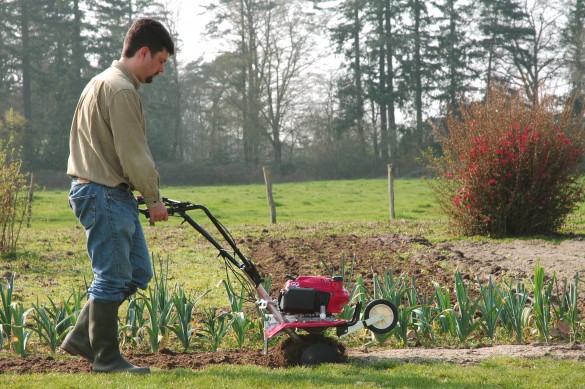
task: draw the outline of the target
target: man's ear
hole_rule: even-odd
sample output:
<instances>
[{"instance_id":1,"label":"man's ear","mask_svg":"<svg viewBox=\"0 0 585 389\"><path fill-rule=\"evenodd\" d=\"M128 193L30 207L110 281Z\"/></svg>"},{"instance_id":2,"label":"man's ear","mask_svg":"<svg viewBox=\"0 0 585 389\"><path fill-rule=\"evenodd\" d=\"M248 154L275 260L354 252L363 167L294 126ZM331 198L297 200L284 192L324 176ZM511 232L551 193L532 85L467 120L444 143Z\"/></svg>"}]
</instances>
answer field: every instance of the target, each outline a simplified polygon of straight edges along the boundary
<instances>
[{"instance_id":1,"label":"man's ear","mask_svg":"<svg viewBox=\"0 0 585 389\"><path fill-rule=\"evenodd\" d=\"M140 60L141 59L146 58L146 54L147 56L150 52L149 48L146 46L142 46L144 47L140 48L138 52Z\"/></svg>"}]
</instances>

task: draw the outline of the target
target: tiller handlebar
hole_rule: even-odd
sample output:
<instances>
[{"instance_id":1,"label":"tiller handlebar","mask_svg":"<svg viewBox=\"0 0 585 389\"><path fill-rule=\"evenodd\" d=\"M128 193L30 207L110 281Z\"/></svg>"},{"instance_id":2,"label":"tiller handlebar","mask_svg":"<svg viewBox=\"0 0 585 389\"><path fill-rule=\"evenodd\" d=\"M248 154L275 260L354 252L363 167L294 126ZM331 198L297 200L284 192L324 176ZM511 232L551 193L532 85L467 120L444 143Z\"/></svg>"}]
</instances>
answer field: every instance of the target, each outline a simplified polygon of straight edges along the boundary
<instances>
[{"instance_id":1,"label":"tiller handlebar","mask_svg":"<svg viewBox=\"0 0 585 389\"><path fill-rule=\"evenodd\" d=\"M212 213L205 206L188 202L183 202L174 200L167 198L161 198L167 209L169 216L176 216L180 217L197 231L219 251L219 255L224 261L227 267L244 286L251 284L261 300L262 307L272 314L275 320L279 323L286 323L287 321L263 286L263 280L253 262L240 251L230 233ZM233 251L233 254L227 250L203 227L194 220L187 212L196 210L203 211ZM294 340L300 340L297 334L290 327L283 330ZM139 208L139 212L150 219L149 209ZM247 276L248 280L241 277L234 267L241 271ZM144 199L138 196L137 200L139 205L145 205Z\"/></svg>"}]
</instances>

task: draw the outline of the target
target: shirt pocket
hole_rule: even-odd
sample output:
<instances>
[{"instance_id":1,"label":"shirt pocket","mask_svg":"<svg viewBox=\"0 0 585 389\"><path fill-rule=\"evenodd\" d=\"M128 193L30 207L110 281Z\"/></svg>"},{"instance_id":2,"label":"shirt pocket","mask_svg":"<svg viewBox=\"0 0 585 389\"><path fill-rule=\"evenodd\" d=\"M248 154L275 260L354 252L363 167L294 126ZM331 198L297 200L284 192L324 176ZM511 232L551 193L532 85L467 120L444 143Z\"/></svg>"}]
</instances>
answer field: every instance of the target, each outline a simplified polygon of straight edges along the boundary
<instances>
[{"instance_id":1,"label":"shirt pocket","mask_svg":"<svg viewBox=\"0 0 585 389\"><path fill-rule=\"evenodd\" d=\"M96 218L96 197L93 193L92 195L78 196L73 196L69 197L69 203L75 215L78 219L83 227L87 230L91 228L95 224Z\"/></svg>"}]
</instances>

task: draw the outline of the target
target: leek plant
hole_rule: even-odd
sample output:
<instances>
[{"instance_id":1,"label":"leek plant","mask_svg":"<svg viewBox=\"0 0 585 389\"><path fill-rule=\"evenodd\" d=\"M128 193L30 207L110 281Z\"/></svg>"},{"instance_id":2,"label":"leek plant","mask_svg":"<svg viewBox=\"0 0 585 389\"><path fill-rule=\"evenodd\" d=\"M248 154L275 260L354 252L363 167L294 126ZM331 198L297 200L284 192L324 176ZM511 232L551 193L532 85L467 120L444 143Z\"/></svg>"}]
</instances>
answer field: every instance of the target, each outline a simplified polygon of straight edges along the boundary
<instances>
[{"instance_id":1,"label":"leek plant","mask_svg":"<svg viewBox=\"0 0 585 389\"><path fill-rule=\"evenodd\" d=\"M3 327L3 332L7 339L11 339L12 327L11 328L12 320L12 301L14 286L14 274L12 274L8 283L6 286L0 283L0 296L2 301L2 305L0 308L0 323Z\"/></svg>"},{"instance_id":2,"label":"leek plant","mask_svg":"<svg viewBox=\"0 0 585 389\"><path fill-rule=\"evenodd\" d=\"M422 295L418 289L416 288L414 276L412 276L411 289L412 300L411 305L414 305L414 301L418 302L418 306L413 310L412 315L415 332L419 339L427 339L434 343L435 340L435 333L433 327L433 321L434 323L436 309L433 308L434 302L434 295Z\"/></svg>"},{"instance_id":3,"label":"leek plant","mask_svg":"<svg viewBox=\"0 0 585 389\"><path fill-rule=\"evenodd\" d=\"M373 298L375 299L382 298L388 300L393 303L399 308L406 293L406 287L404 277L400 277L396 281L391 270L387 270L381 280L377 274L373 274Z\"/></svg>"},{"instance_id":4,"label":"leek plant","mask_svg":"<svg viewBox=\"0 0 585 389\"><path fill-rule=\"evenodd\" d=\"M384 340L392 334L404 344L402 345L407 345L409 338L409 331L411 327L413 312L420 306L414 306L402 305L398 308L398 312L397 325L393 330L386 334L374 334L375 338L378 339L378 335L382 335Z\"/></svg>"},{"instance_id":5,"label":"leek plant","mask_svg":"<svg viewBox=\"0 0 585 389\"><path fill-rule=\"evenodd\" d=\"M332 266L328 266L327 264L321 255L319 255L319 260L325 269L329 277L339 276L343 277L344 287L349 290L351 282L353 279L353 273L355 261L355 257L352 257L351 262L351 266L348 272L346 266L346 259L345 254L342 254L341 259L341 263L339 272L335 272Z\"/></svg>"},{"instance_id":6,"label":"leek plant","mask_svg":"<svg viewBox=\"0 0 585 389\"><path fill-rule=\"evenodd\" d=\"M545 287L544 282L545 271L538 261L535 267L533 285L534 299L533 308L536 325L539 333L544 339L547 344L549 342L550 334L551 308L552 293L555 277L554 275L552 281Z\"/></svg>"},{"instance_id":7,"label":"leek plant","mask_svg":"<svg viewBox=\"0 0 585 389\"><path fill-rule=\"evenodd\" d=\"M457 301L458 314L451 315L457 335L460 341L464 342L471 334L479 324L474 318L478 308L478 303L479 299L474 300L470 298L467 288L459 271L455 272L455 293Z\"/></svg>"},{"instance_id":8,"label":"leek plant","mask_svg":"<svg viewBox=\"0 0 585 389\"><path fill-rule=\"evenodd\" d=\"M339 272L335 272L332 266L328 266L323 257L319 254L319 260L325 269L329 277L339 276L343 277L343 285L346 290L348 290L350 299L350 303L345 305L342 311L339 315L339 317L345 320L349 320L354 316L355 305L358 301L362 301L362 311L365 307L365 289L362 275L358 275L355 282L354 281L352 286L352 281L354 278L353 273L355 261L355 257L351 257L351 263L349 269L347 267L346 258L345 254L342 254L340 268Z\"/></svg>"},{"instance_id":9,"label":"leek plant","mask_svg":"<svg viewBox=\"0 0 585 389\"><path fill-rule=\"evenodd\" d=\"M377 274L373 274L373 299L386 299L393 303L398 309L398 320L397 325L394 330L384 334L373 333L373 336L377 343L382 344L394 334L405 343L407 342L407 336L408 330L412 321L411 318L412 310L416 308L415 306L407 306L408 300L406 296L407 292L404 277L400 277L396 280L393 275L392 270L387 270L381 280Z\"/></svg>"},{"instance_id":10,"label":"leek plant","mask_svg":"<svg viewBox=\"0 0 585 389\"><path fill-rule=\"evenodd\" d=\"M144 299L147 312L149 325L142 328L147 332L152 352L155 353L160 349L166 338L166 330L174 320L173 315L173 304L172 300L168 301L161 300L161 296L167 296L162 294L155 288L149 288L149 299Z\"/></svg>"},{"instance_id":11,"label":"leek plant","mask_svg":"<svg viewBox=\"0 0 585 389\"><path fill-rule=\"evenodd\" d=\"M123 343L127 343L127 329L130 333L129 336L131 343L138 346L142 346L142 340L141 333L143 328L146 328L147 320L144 314L146 307L145 297L131 297L129 303L126 318L126 324L119 329L122 334L122 339Z\"/></svg>"},{"instance_id":12,"label":"leek plant","mask_svg":"<svg viewBox=\"0 0 585 389\"><path fill-rule=\"evenodd\" d=\"M481 313L481 317L479 322L485 333L489 337L492 342L495 340L495 332L502 313L503 303L500 293L497 286L490 277L488 281L487 287L485 287L478 281L480 292L480 302L478 308Z\"/></svg>"},{"instance_id":13,"label":"leek plant","mask_svg":"<svg viewBox=\"0 0 585 389\"><path fill-rule=\"evenodd\" d=\"M266 310L260 308L258 304L254 304L257 315L261 319L261 323L257 327L257 333L258 337L264 341L265 349L267 348L267 340L265 337L264 331L268 321L268 315ZM270 275L266 275L263 280L263 287L266 291L270 291L271 286L272 282L272 278Z\"/></svg>"},{"instance_id":14,"label":"leek plant","mask_svg":"<svg viewBox=\"0 0 585 389\"><path fill-rule=\"evenodd\" d=\"M167 331L170 324L174 322L173 311L173 303L168 286L168 273L169 261L167 257L164 273L162 261L159 261L160 271L157 273L154 261L154 255L152 255L153 269L154 287L148 286L149 298L144 300L147 312L149 325L142 328L147 332L152 352L157 352L168 336Z\"/></svg>"},{"instance_id":15,"label":"leek plant","mask_svg":"<svg viewBox=\"0 0 585 389\"><path fill-rule=\"evenodd\" d=\"M454 309L451 303L451 300L448 288L440 286L436 281L433 281L433 285L435 290L435 294L438 311L438 320L441 331L446 334L450 334L452 336L456 336L455 322L453 318L455 314Z\"/></svg>"},{"instance_id":16,"label":"leek plant","mask_svg":"<svg viewBox=\"0 0 585 389\"><path fill-rule=\"evenodd\" d=\"M558 303L557 307L552 306L556 317L559 322L559 326L563 323L569 326L573 338L577 338L580 326L578 320L579 319L578 304L578 291L579 273L577 272L573 278L573 282L569 284L565 278L563 288L561 292L557 282L555 282L557 291Z\"/></svg>"},{"instance_id":17,"label":"leek plant","mask_svg":"<svg viewBox=\"0 0 585 389\"><path fill-rule=\"evenodd\" d=\"M529 297L525 287L523 283L517 281L515 289L508 282L504 283L507 287L507 291L501 291L501 295L503 300L503 312L502 319L507 329L514 333L518 342L522 343L524 338L523 333L525 328L528 323L531 309L528 305Z\"/></svg>"},{"instance_id":18,"label":"leek plant","mask_svg":"<svg viewBox=\"0 0 585 389\"><path fill-rule=\"evenodd\" d=\"M14 352L23 357L27 355L30 337L33 332L26 324L27 316L33 311L33 307L25 310L22 303L13 303L11 307L11 313L13 322L12 326L12 331L11 346Z\"/></svg>"},{"instance_id":19,"label":"leek plant","mask_svg":"<svg viewBox=\"0 0 585 389\"><path fill-rule=\"evenodd\" d=\"M170 293L168 285L169 261L168 256L165 262L166 266L163 273L163 264L161 260L159 260L159 265L160 269L157 274L153 253L152 258L152 264L154 284L154 288L150 296L156 297L156 301L158 302L158 307L159 311L168 311L167 305L172 304L172 298L170 297Z\"/></svg>"},{"instance_id":20,"label":"leek plant","mask_svg":"<svg viewBox=\"0 0 585 389\"><path fill-rule=\"evenodd\" d=\"M246 339L246 335L249 329L254 326L254 321L250 319L249 315L243 311L237 312L230 312L231 324L231 328L235 335L237 344L239 349L243 349Z\"/></svg>"},{"instance_id":21,"label":"leek plant","mask_svg":"<svg viewBox=\"0 0 585 389\"><path fill-rule=\"evenodd\" d=\"M67 333L66 328L71 316L64 304L57 306L50 297L49 300L52 306L50 309L44 305L33 304L33 309L35 313L33 317L37 325L33 330L39 336L40 340L48 346L53 353L54 353L63 340Z\"/></svg>"},{"instance_id":22,"label":"leek plant","mask_svg":"<svg viewBox=\"0 0 585 389\"><path fill-rule=\"evenodd\" d=\"M235 335L238 348L243 348L246 337L246 333L253 324L253 321L250 319L248 314L244 312L243 306L247 296L246 288L242 286L239 293L235 292L232 285L224 280L220 281L224 286L229 299L231 311L230 314L230 318L232 323L231 328Z\"/></svg>"},{"instance_id":23,"label":"leek plant","mask_svg":"<svg viewBox=\"0 0 585 389\"><path fill-rule=\"evenodd\" d=\"M208 341L212 350L216 352L231 327L233 321L230 317L230 312L218 312L218 308L204 308L203 335L203 339Z\"/></svg>"},{"instance_id":24,"label":"leek plant","mask_svg":"<svg viewBox=\"0 0 585 389\"><path fill-rule=\"evenodd\" d=\"M165 326L174 333L185 351L189 348L192 337L196 330L193 319L193 311L196 305L210 290L207 290L194 300L188 298L182 288L178 287L172 297L173 304L176 311L176 321Z\"/></svg>"},{"instance_id":25,"label":"leek plant","mask_svg":"<svg viewBox=\"0 0 585 389\"><path fill-rule=\"evenodd\" d=\"M69 297L63 305L64 311L63 316L69 317L64 322L62 326L68 329L74 327L77 321L80 312L83 307L83 301L87 296L87 292L81 289L77 288L73 288Z\"/></svg>"},{"instance_id":26,"label":"leek plant","mask_svg":"<svg viewBox=\"0 0 585 389\"><path fill-rule=\"evenodd\" d=\"M351 289L348 289L349 295L349 303L344 306L342 311L339 315L339 318L350 321L353 317L357 302L362 302L362 311L365 307L366 293L363 277L360 273L357 278Z\"/></svg>"}]
</instances>

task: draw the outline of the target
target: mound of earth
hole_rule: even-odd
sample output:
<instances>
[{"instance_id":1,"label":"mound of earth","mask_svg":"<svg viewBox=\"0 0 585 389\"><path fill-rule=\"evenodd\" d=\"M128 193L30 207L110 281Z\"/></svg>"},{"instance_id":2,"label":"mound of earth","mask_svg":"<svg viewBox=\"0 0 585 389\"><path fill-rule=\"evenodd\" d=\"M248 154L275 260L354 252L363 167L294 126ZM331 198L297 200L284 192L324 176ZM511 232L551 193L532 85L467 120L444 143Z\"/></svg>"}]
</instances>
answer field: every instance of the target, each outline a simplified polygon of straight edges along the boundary
<instances>
[{"instance_id":1,"label":"mound of earth","mask_svg":"<svg viewBox=\"0 0 585 389\"><path fill-rule=\"evenodd\" d=\"M372 351L348 350L342 362L355 360L364 363L383 361L393 361L403 363L424 363L433 362L465 364L476 364L486 359L497 357L524 358L536 358L545 357L563 360L585 361L585 345L576 343L548 345L538 343L529 345L495 345L470 348L418 348L380 349ZM282 368L299 364L298 358L292 361L290 357L299 358L299 354L284 355L279 344L265 356L261 350L227 350L212 352L177 353L167 350L162 350L155 354L132 354L125 356L129 361L137 365L166 370L181 368L198 370L213 365L221 364L240 365L256 365L271 368ZM0 358L0 374L5 373L19 374L26 373L61 372L68 373L91 372L91 364L79 357L65 359L49 357L35 358L12 358Z\"/></svg>"},{"instance_id":2,"label":"mound of earth","mask_svg":"<svg viewBox=\"0 0 585 389\"><path fill-rule=\"evenodd\" d=\"M276 296L279 288L285 281L287 274L308 275L328 275L327 268L337 275L341 273L342 258L345 258L345 271L349 274L352 268L353 278L360 273L370 287L374 274L382 274L391 269L395 277L404 273L415 277L417 289L427 293L433 293L432 281L451 286L454 282L453 273L458 268L467 280L480 279L483 283L490 277L497 280L513 277L527 282L533 273L535 264L538 260L549 276L556 274L559 279L571 279L576 273L585 274L585 240L579 237L556 243L540 240L519 240L503 242L479 242L463 241L434 244L423 237L397 234L385 234L370 237L346 236L331 236L324 238L248 238L240 241L241 248L253 258L261 272L272 276L271 296ZM461 363L475 363L494 356L527 357L549 357L563 359L584 359L585 347L580 344L566 344L552 345L535 344L531 345L495 345L470 349L424 348L380 349L369 352L339 348L343 362L346 358L366 361L383 360L408 361L437 361ZM178 353L165 349L155 354L131 354L127 358L134 364L163 369L187 368L200 369L213 364L251 364L275 368L299 364L300 352L284 340L264 355L261 350L223 350L216 352L200 352ZM19 358L12 356L0 359L0 372L90 372L90 364L80 358ZM580 300L585 301L585 295L581 291Z\"/></svg>"},{"instance_id":3,"label":"mound of earth","mask_svg":"<svg viewBox=\"0 0 585 389\"><path fill-rule=\"evenodd\" d=\"M540 262L549 278L556 274L558 281L572 280L576 273L585 274L585 240L579 237L556 243L543 240L517 240L506 242L483 242L463 241L435 244L420 236L389 234L370 237L346 236L333 236L322 238L259 239L255 241L245 241L254 260L262 272L272 275L272 295L276 294L280 285L284 283L286 274L311 275L328 275L322 261L339 275L342 258L345 258L345 270L348 274L353 265L353 275L362 274L367 283L371 282L374 273L381 275L390 269L395 277L404 274L414 276L417 288L433 294L432 280L447 286L453 285L455 270L459 270L465 279L486 282L490 277L494 280L515 279L527 282L533 276L535 264ZM585 300L585 292L579 297Z\"/></svg>"},{"instance_id":4,"label":"mound of earth","mask_svg":"<svg viewBox=\"0 0 585 389\"><path fill-rule=\"evenodd\" d=\"M129 354L125 356L130 362L138 366L145 366L167 370L179 368L186 368L195 370L218 364L245 365L256 365L271 368L279 368L299 365L303 364L301 357L304 350L309 346L319 342L329 345L338 352L340 362L347 362L346 348L335 339L316 335L302 335L300 343L293 343L290 338L285 338L276 345L268 350L266 355L260 350L222 350L215 352L174 352L165 348L154 354ZM91 364L83 358L79 357L65 358L56 358L50 357L18 358L0 358L0 373L19 373L62 372L72 373L77 372L91 372Z\"/></svg>"}]
</instances>

